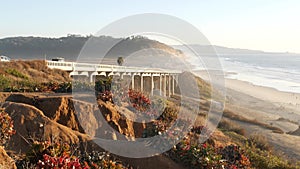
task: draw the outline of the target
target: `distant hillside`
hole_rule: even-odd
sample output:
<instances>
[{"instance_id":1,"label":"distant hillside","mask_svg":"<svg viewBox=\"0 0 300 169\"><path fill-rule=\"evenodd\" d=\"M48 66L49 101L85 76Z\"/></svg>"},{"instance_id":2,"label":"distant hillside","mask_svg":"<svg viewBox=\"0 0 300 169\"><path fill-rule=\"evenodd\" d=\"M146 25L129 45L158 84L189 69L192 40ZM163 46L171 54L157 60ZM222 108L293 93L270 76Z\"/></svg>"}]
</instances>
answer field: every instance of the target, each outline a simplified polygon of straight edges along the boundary
<instances>
[{"instance_id":1,"label":"distant hillside","mask_svg":"<svg viewBox=\"0 0 300 169\"><path fill-rule=\"evenodd\" d=\"M192 45L187 45L194 50L199 54L204 55L208 55L208 56L212 54L212 49L219 55L251 55L268 54L266 55L282 54L287 55L285 54L294 55L299 55L298 53L280 52L268 52L260 50L255 50L236 48L230 48L221 46L211 45L213 46L202 45L190 44ZM190 53L189 49L186 48L186 46L180 45L173 45L172 47L179 50L184 52L185 53ZM211 48L212 47L214 48Z\"/></svg>"},{"instance_id":2,"label":"distant hillside","mask_svg":"<svg viewBox=\"0 0 300 169\"><path fill-rule=\"evenodd\" d=\"M220 54L241 54L239 53L246 54L257 54L266 53L266 52L258 50L241 49L239 48L231 48L219 46L214 46L215 50Z\"/></svg>"},{"instance_id":3,"label":"distant hillside","mask_svg":"<svg viewBox=\"0 0 300 169\"><path fill-rule=\"evenodd\" d=\"M99 56L99 51L105 51L106 49L110 49L106 54L105 58L108 58L109 64L116 64L116 58L122 56L127 56L141 50L153 48L160 50L164 52L150 54L145 52L140 54L146 54L141 60L150 59L148 57L161 55L160 60L164 56L168 55L183 56L183 53L187 52L184 46L179 45L169 46L163 43L140 36L134 36L126 38L116 38L108 36L99 36L101 37L90 36L68 35L69 36L57 38L35 37L13 37L0 39L0 55L5 55L10 57L13 59L50 59L56 57L63 57L67 60L72 61L76 60L84 45L88 43L88 47L85 48L90 56L86 56L86 58L94 58ZM236 48L230 48L219 46L213 46L216 51L219 55L262 54L275 54L257 50L240 49ZM191 47L201 55L205 55L211 53L207 47L203 45L193 45L192 43ZM165 57L166 60L171 57Z\"/></svg>"},{"instance_id":4,"label":"distant hillside","mask_svg":"<svg viewBox=\"0 0 300 169\"><path fill-rule=\"evenodd\" d=\"M150 48L157 48L163 50L168 53L177 55L180 54L180 51L176 50L169 46L162 43L139 36L132 37L124 39L116 38L105 36L96 37L86 36L68 35L70 36L57 38L33 37L16 37L0 39L0 54L8 56L14 59L44 59L46 56L48 60L49 59L55 57L63 57L67 60L76 60L82 48L86 42L90 39L89 44L92 49L97 49L93 52L105 49L113 44L118 43L107 53L107 57L113 58L121 56L125 56L135 52L139 50Z\"/></svg>"},{"instance_id":5,"label":"distant hillside","mask_svg":"<svg viewBox=\"0 0 300 169\"><path fill-rule=\"evenodd\" d=\"M82 47L88 38L87 37L83 37L67 36L69 37L53 38L31 37L19 37L5 38L0 40L0 54L8 56L14 59L44 59L45 55L48 58L62 56L69 59L74 58L78 55Z\"/></svg>"},{"instance_id":6,"label":"distant hillside","mask_svg":"<svg viewBox=\"0 0 300 169\"><path fill-rule=\"evenodd\" d=\"M193 44L188 46L194 49L198 54L205 55L211 55L212 53L212 51L210 50L214 49L217 54L222 55L228 55L245 54L259 54L268 53L263 51L257 50L251 50L247 49L231 48L226 47L211 45L213 46L201 45L195 45ZM190 53L187 51L186 47L181 45L174 45L176 46L172 46L176 49L178 49L182 51ZM214 48L211 48L212 47Z\"/></svg>"}]
</instances>

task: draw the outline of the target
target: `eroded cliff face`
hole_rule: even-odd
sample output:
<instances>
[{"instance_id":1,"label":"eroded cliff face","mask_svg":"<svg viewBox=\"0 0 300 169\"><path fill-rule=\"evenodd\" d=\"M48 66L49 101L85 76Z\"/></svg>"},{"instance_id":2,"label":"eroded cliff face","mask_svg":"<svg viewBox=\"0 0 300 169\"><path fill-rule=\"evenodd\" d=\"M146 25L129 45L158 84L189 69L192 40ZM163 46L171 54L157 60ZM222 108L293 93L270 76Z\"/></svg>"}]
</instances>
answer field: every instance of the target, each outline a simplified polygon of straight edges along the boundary
<instances>
[{"instance_id":1,"label":"eroded cliff face","mask_svg":"<svg viewBox=\"0 0 300 169\"><path fill-rule=\"evenodd\" d=\"M14 127L17 132L10 140L7 149L19 153L25 154L31 148L31 144L37 140L42 140L61 141L79 145L84 151L103 150L93 142L93 138L99 137L114 140L133 140L136 138L141 137L144 130L148 124L134 122L125 117L124 114L132 114L129 109L119 107L109 102L104 102L100 100L92 102L75 100L70 96L64 95L46 94L24 93L14 94L0 93L2 99L0 103L0 107L5 108L5 111L14 119ZM136 167L151 168L183 168L170 159L162 155L159 155L151 158L135 159L118 157L123 161ZM214 143L221 146L225 146L230 143L229 137L224 136L221 131L216 131L212 136Z\"/></svg>"},{"instance_id":2,"label":"eroded cliff face","mask_svg":"<svg viewBox=\"0 0 300 169\"><path fill-rule=\"evenodd\" d=\"M48 96L50 95L38 95L33 93L29 94L18 93L20 94L3 95L2 100L6 101L3 105L6 109L12 116L16 124L20 128L20 132L17 127L16 130L26 138L34 133L34 137L41 139L51 136L55 136L55 134L51 135L50 133L40 133L43 131L47 130L60 133L76 133L76 134L86 138L103 138L117 140L133 140L136 138L141 137L144 130L147 126L147 124L134 122L124 116L124 114L133 114L127 109L121 108L109 102L104 102L100 100L82 102L84 101L75 100L69 95L58 96L56 95ZM228 142L228 138L224 136L219 138L222 133L217 130L212 136L216 141L222 143ZM60 134L59 136L62 140L66 139L72 142L83 139L84 138L76 139L73 137L66 136L66 134ZM64 132L56 130L54 126L58 126L59 130L64 129ZM218 135L218 137L214 137L214 135Z\"/></svg>"},{"instance_id":3,"label":"eroded cliff face","mask_svg":"<svg viewBox=\"0 0 300 169\"><path fill-rule=\"evenodd\" d=\"M0 146L0 168L7 169L15 169L17 168L13 159L10 157L8 155L4 149L4 148Z\"/></svg>"},{"instance_id":4,"label":"eroded cliff face","mask_svg":"<svg viewBox=\"0 0 300 169\"><path fill-rule=\"evenodd\" d=\"M113 130L115 130L121 134L128 137L134 137L137 135L141 135L142 132L138 130L143 130L143 125L135 124L131 121L127 119L118 112L114 105L108 102L104 102L100 100L95 104L87 102L84 102L72 99L70 96L54 97L36 96L32 94L12 94L5 99L6 102L17 103L22 103L24 107L27 105L40 111L44 116L48 117L50 121L56 122L73 130L78 132L87 134L92 138L94 137L106 135L105 138L109 138L114 137ZM104 131L100 129L103 127L103 119L111 126L112 131ZM134 128L139 128L142 127L141 129L136 129L139 132L135 132Z\"/></svg>"},{"instance_id":5,"label":"eroded cliff face","mask_svg":"<svg viewBox=\"0 0 300 169\"><path fill-rule=\"evenodd\" d=\"M49 118L49 119L68 127L74 130L78 131L83 132L83 129L79 126L74 113L74 107L72 102L70 98L66 97L43 97L31 94L13 94L8 97L5 101L17 103L21 103L29 105L34 107L40 110L43 114Z\"/></svg>"},{"instance_id":6,"label":"eroded cliff face","mask_svg":"<svg viewBox=\"0 0 300 169\"><path fill-rule=\"evenodd\" d=\"M81 141L87 141L91 139L87 135L71 129L68 127L58 123L50 119L49 117L45 116L43 112L35 107L27 104L22 103L10 102L6 102L1 105L9 115L13 118L14 122L14 129L18 132L14 135L13 135L8 144L7 149L11 150L16 152L25 153L30 149L30 145L35 141L47 140L56 141L61 141L74 144L78 144Z\"/></svg>"},{"instance_id":7,"label":"eroded cliff face","mask_svg":"<svg viewBox=\"0 0 300 169\"><path fill-rule=\"evenodd\" d=\"M97 101L96 105L92 103L75 100L68 96L49 96L29 94L12 94L8 96L6 95L5 101L1 106L12 116L17 134L13 136L9 144L9 149L16 151L26 152L30 141L39 140L60 140L72 143L79 143L79 141L85 141L92 140L92 138L103 138L117 140L132 140L136 137L141 137L142 133L145 128L145 125L140 123L135 123L127 119L118 112L115 106L109 102Z\"/></svg>"}]
</instances>

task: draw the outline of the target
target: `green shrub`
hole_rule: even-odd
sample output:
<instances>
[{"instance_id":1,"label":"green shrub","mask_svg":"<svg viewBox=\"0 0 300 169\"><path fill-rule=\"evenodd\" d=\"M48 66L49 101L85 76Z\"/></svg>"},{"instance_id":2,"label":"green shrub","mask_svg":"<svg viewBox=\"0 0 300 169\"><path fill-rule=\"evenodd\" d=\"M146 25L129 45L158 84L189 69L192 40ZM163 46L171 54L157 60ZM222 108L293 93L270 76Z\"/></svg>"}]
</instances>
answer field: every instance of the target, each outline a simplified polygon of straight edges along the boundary
<instances>
[{"instance_id":1,"label":"green shrub","mask_svg":"<svg viewBox=\"0 0 300 169\"><path fill-rule=\"evenodd\" d=\"M218 169L225 168L235 169L239 168L244 169L251 167L251 163L246 155L244 155L244 151L240 147L235 145L231 145L224 147L215 147L207 142L203 143L197 143L193 140L194 136L190 135L184 139L174 147L174 148L167 152L170 157L175 161L182 164L188 168L214 168Z\"/></svg>"},{"instance_id":2,"label":"green shrub","mask_svg":"<svg viewBox=\"0 0 300 169\"><path fill-rule=\"evenodd\" d=\"M9 115L3 110L5 109L0 109L0 146L1 146L5 145L10 138L11 136L15 134L15 130L13 128L13 121Z\"/></svg>"},{"instance_id":3,"label":"green shrub","mask_svg":"<svg viewBox=\"0 0 300 169\"><path fill-rule=\"evenodd\" d=\"M222 119L219 123L218 125L218 129L219 128L226 131L232 131L238 134L245 136L246 131L238 125L235 123L231 121Z\"/></svg>"},{"instance_id":4,"label":"green shrub","mask_svg":"<svg viewBox=\"0 0 300 169\"><path fill-rule=\"evenodd\" d=\"M5 77L4 75L0 75L0 90L2 91L10 86L11 82L9 78Z\"/></svg>"},{"instance_id":5,"label":"green shrub","mask_svg":"<svg viewBox=\"0 0 300 169\"><path fill-rule=\"evenodd\" d=\"M85 82L78 81L74 81L72 84L72 91L78 91L76 92L85 91L95 91L95 86L89 83Z\"/></svg>"},{"instance_id":6,"label":"green shrub","mask_svg":"<svg viewBox=\"0 0 300 169\"><path fill-rule=\"evenodd\" d=\"M78 145L71 144L62 142L52 142L48 141L40 142L35 141L32 145L30 150L26 154L25 159L20 160L16 162L17 168L38 169L50 169L54 168L67 169L71 168L82 169L96 169L100 168L111 169L126 169L130 167L123 164L117 160L107 152L98 151L94 151L90 153L86 152L82 152L78 149Z\"/></svg>"},{"instance_id":7,"label":"green shrub","mask_svg":"<svg viewBox=\"0 0 300 169\"><path fill-rule=\"evenodd\" d=\"M156 111L160 112L164 111L164 110L167 105L167 101L164 99L163 98L154 96L154 97L151 98L151 108L155 110Z\"/></svg>"},{"instance_id":8,"label":"green shrub","mask_svg":"<svg viewBox=\"0 0 300 169\"><path fill-rule=\"evenodd\" d=\"M17 70L15 69L6 69L5 72L16 77L24 79L28 79L28 77Z\"/></svg>"},{"instance_id":9,"label":"green shrub","mask_svg":"<svg viewBox=\"0 0 300 169\"><path fill-rule=\"evenodd\" d=\"M257 148L261 150L271 151L272 150L272 146L269 143L266 137L262 135L256 134L253 135L252 134L248 140L248 143L249 145Z\"/></svg>"},{"instance_id":10,"label":"green shrub","mask_svg":"<svg viewBox=\"0 0 300 169\"><path fill-rule=\"evenodd\" d=\"M178 111L175 107L167 106L164 110L160 117L160 119L161 119L167 123L170 124L176 120L178 116Z\"/></svg>"},{"instance_id":11,"label":"green shrub","mask_svg":"<svg viewBox=\"0 0 300 169\"><path fill-rule=\"evenodd\" d=\"M294 166L287 161L280 157L273 155L270 151L260 150L254 147L248 146L244 149L246 149L246 154L249 158L253 167L257 168L272 169L290 169L299 168L299 165L298 167Z\"/></svg>"}]
</instances>

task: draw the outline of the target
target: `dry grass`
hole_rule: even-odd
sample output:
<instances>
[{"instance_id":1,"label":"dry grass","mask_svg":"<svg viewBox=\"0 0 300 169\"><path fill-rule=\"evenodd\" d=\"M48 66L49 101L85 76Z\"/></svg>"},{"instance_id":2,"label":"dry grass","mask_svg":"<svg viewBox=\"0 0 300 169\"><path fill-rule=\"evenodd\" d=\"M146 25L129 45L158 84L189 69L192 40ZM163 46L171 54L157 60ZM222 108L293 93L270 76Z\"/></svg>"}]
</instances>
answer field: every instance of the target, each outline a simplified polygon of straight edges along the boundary
<instances>
[{"instance_id":1,"label":"dry grass","mask_svg":"<svg viewBox=\"0 0 300 169\"><path fill-rule=\"evenodd\" d=\"M243 136L245 136L246 133L245 129L241 128L242 127L237 124L233 122L228 120L223 119L219 122L218 127L219 128L226 131L232 131Z\"/></svg>"},{"instance_id":2,"label":"dry grass","mask_svg":"<svg viewBox=\"0 0 300 169\"><path fill-rule=\"evenodd\" d=\"M273 148L269 143L266 137L260 134L254 134L250 136L248 140L248 142L250 145L260 149L261 150L271 151Z\"/></svg>"},{"instance_id":3,"label":"dry grass","mask_svg":"<svg viewBox=\"0 0 300 169\"><path fill-rule=\"evenodd\" d=\"M31 82L39 83L42 82L63 82L70 81L70 78L68 77L68 73L60 70L51 69L47 67L45 61L41 60L26 61L16 60L17 61L6 62L8 63L0 62L0 74L8 79L12 82L27 80ZM26 77L25 79L23 78Z\"/></svg>"},{"instance_id":4,"label":"dry grass","mask_svg":"<svg viewBox=\"0 0 300 169\"><path fill-rule=\"evenodd\" d=\"M256 120L249 119L238 115L231 111L227 109L225 109L223 113L223 116L233 120L241 121L242 122L251 124L259 126L263 128L271 130L275 133L283 134L284 132L283 130L277 127L269 125L270 124L263 123Z\"/></svg>"}]
</instances>

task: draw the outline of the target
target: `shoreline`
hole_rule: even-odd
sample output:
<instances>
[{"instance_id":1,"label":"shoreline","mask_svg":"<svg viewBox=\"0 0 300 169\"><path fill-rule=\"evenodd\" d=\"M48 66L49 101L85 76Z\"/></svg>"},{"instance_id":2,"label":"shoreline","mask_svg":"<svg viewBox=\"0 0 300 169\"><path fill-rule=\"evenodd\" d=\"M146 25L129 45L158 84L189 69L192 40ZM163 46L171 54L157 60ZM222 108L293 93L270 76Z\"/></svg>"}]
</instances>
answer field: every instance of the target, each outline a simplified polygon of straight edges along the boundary
<instances>
[{"instance_id":1,"label":"shoreline","mask_svg":"<svg viewBox=\"0 0 300 169\"><path fill-rule=\"evenodd\" d=\"M262 122L271 124L283 129L286 132L292 132L297 129L300 125L300 94L280 91L274 88L255 85L249 82L242 81L233 79L225 79L225 83L227 91L227 99L228 107L232 109L236 109L235 112L243 111L239 115L249 118L255 119Z\"/></svg>"},{"instance_id":2,"label":"shoreline","mask_svg":"<svg viewBox=\"0 0 300 169\"><path fill-rule=\"evenodd\" d=\"M260 99L276 103L281 103L288 104L292 106L296 106L293 108L297 108L300 113L300 93L294 93L285 91L281 91L275 88L271 87L263 86L259 85L246 81L239 80L235 79L231 79L225 78L225 82L226 88L229 88L249 95L257 98ZM276 95L281 97L270 97Z\"/></svg>"},{"instance_id":3,"label":"shoreline","mask_svg":"<svg viewBox=\"0 0 300 169\"><path fill-rule=\"evenodd\" d=\"M247 135L258 134L265 136L277 152L282 153L291 159L300 160L300 147L296 144L300 142L300 132L294 132L300 130L300 94L279 91L273 88L255 85L248 82L232 79L225 79L226 89L227 89L226 109L231 111L242 117L252 120L267 124L268 125L280 128L285 133L281 134L275 133L268 129L265 129L258 125L246 123L242 121L231 120L239 125L246 130Z\"/></svg>"},{"instance_id":4,"label":"shoreline","mask_svg":"<svg viewBox=\"0 0 300 169\"><path fill-rule=\"evenodd\" d=\"M300 93L295 93L286 91L282 91L277 89L273 87L267 86L257 85L251 82L236 79L228 78L224 77L224 84L226 89L228 90L228 89L236 91L256 98L260 100L267 101L272 103L289 109L294 112L292 113L296 113L300 115ZM209 80L209 75L207 71L202 70L194 72L198 76L209 83L211 83ZM225 77L227 73L233 73L231 72L225 72ZM299 120L299 124L300 126L300 122Z\"/></svg>"}]
</instances>

